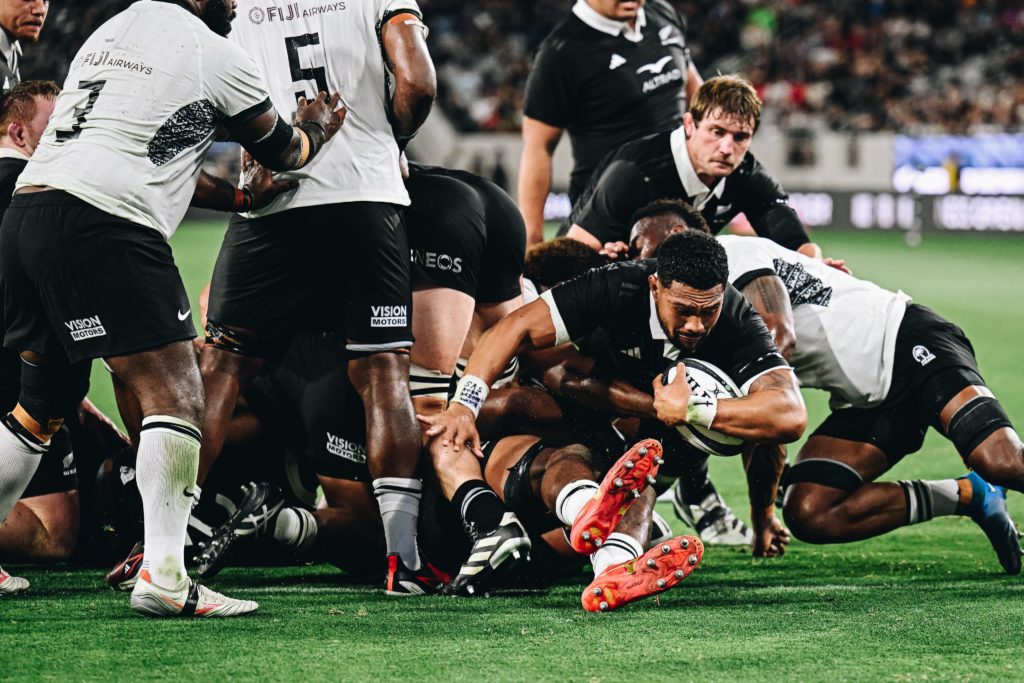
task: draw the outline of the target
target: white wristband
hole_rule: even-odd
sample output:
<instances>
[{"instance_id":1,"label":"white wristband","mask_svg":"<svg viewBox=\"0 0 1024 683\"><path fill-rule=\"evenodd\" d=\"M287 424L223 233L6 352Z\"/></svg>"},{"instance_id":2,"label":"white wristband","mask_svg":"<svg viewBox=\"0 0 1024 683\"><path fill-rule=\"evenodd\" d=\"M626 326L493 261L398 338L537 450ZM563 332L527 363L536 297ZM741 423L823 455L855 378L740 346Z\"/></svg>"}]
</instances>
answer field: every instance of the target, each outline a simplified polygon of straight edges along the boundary
<instances>
[{"instance_id":1,"label":"white wristband","mask_svg":"<svg viewBox=\"0 0 1024 683\"><path fill-rule=\"evenodd\" d=\"M476 418L489 392L489 387L483 380L478 377L466 374L458 382L452 402L462 404L471 410Z\"/></svg>"},{"instance_id":2,"label":"white wristband","mask_svg":"<svg viewBox=\"0 0 1024 683\"><path fill-rule=\"evenodd\" d=\"M710 429L715 417L717 410L718 400L716 396L710 394L706 394L701 396L691 395L688 404L686 420L688 424L694 425Z\"/></svg>"}]
</instances>

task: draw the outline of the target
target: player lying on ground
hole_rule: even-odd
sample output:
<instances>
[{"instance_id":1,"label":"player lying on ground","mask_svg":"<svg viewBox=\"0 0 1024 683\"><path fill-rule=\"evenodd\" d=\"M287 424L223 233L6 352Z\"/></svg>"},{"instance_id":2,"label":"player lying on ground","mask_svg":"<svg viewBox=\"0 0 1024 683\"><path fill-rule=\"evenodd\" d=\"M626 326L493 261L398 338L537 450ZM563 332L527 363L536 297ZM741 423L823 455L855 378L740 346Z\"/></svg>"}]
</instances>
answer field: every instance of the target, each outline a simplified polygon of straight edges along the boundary
<instances>
[{"instance_id":1,"label":"player lying on ground","mask_svg":"<svg viewBox=\"0 0 1024 683\"><path fill-rule=\"evenodd\" d=\"M787 475L784 515L797 538L816 543L850 542L944 515L968 515L986 532L1006 573L1019 574L1021 550L1018 534L1005 506L1005 487L1020 491L1024 485L1024 449L1004 410L983 383L971 344L962 330L900 292L893 293L760 238L720 237L729 258L729 278L761 315L804 386L830 391L834 411L810 436ZM875 482L906 455L919 450L929 426L948 437L972 472L958 479ZM634 250L648 254L667 234L700 224L700 215L668 211L643 218L634 226Z\"/></svg>"},{"instance_id":2,"label":"player lying on ground","mask_svg":"<svg viewBox=\"0 0 1024 683\"><path fill-rule=\"evenodd\" d=\"M430 447L442 453L459 452L464 446L481 456L476 420L491 382L513 355L527 350L548 348L573 340L582 345L585 337L601 329L615 354L618 371L646 389L651 416L637 437L655 436L680 423L694 423L747 441L775 443L798 439L806 423L806 412L791 371L775 347L763 322L726 281L728 272L724 252L711 236L690 231L667 240L657 261L618 264L593 271L553 289L499 322L481 338L445 414L422 418L433 440ZM679 379L664 387L659 383L662 372L686 353L722 367L742 389L743 398L721 400L707 407L691 401L690 387Z\"/></svg>"},{"instance_id":3,"label":"player lying on ground","mask_svg":"<svg viewBox=\"0 0 1024 683\"><path fill-rule=\"evenodd\" d=\"M280 170L304 167L340 127L343 111L333 109L339 98L322 93L311 103L299 100L294 127L283 121L266 96L261 75L248 55L225 40L234 14L227 0L137 3L107 22L88 39L74 61L46 132L18 182L16 193L0 227L0 288L4 297L5 345L21 352L23 361L19 402L0 428L0 517L7 517L65 418L87 392L91 359L102 357L136 396L144 414L138 446L138 480L145 507L148 562L130 600L134 610L153 616L231 616L256 610L255 602L228 599L189 581L181 553L194 490L203 408L202 390L190 338L194 336L188 299L167 244L196 189L201 161L218 133L240 142L266 167ZM118 51L149 69L125 71L122 60L94 60L100 51Z\"/></svg>"}]
</instances>

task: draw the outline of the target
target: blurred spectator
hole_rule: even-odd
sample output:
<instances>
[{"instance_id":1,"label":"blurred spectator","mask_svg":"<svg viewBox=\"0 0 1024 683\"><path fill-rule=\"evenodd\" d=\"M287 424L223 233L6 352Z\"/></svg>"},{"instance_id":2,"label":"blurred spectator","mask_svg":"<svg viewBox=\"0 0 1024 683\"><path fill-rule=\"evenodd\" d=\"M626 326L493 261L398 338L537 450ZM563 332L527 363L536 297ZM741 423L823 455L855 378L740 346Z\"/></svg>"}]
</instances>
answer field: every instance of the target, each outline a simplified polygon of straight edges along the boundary
<instances>
[{"instance_id":1,"label":"blurred spectator","mask_svg":"<svg viewBox=\"0 0 1024 683\"><path fill-rule=\"evenodd\" d=\"M694 60L705 73L740 71L756 84L766 104L765 119L787 126L794 117L813 116L822 124L837 130L970 133L997 130L1024 130L1024 3L1012 0L672 0L689 23L688 42ZM439 74L438 103L459 131L518 131L524 86L536 46L572 5L571 0L419 0L431 31L429 43ZM130 0L63 0L53 3L38 45L21 57L21 78L64 80L70 62L85 38L103 21L130 4Z\"/></svg>"}]
</instances>

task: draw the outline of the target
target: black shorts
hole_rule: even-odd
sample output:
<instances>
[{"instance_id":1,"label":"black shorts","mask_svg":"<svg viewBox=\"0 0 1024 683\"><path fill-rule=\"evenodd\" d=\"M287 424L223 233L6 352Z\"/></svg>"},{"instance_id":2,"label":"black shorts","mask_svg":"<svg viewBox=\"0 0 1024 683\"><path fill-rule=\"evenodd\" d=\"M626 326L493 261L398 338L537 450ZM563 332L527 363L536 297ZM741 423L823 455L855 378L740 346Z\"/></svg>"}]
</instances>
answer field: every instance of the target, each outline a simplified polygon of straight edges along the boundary
<instances>
[{"instance_id":1,"label":"black shorts","mask_svg":"<svg viewBox=\"0 0 1024 683\"><path fill-rule=\"evenodd\" d=\"M910 304L897 334L892 383L886 399L878 406L866 409L848 408L835 411L813 432L818 435L871 444L880 449L892 464L921 448L928 427L940 428L939 417L942 408L957 394L970 385L984 385L970 341L961 329L924 306Z\"/></svg>"},{"instance_id":2,"label":"black shorts","mask_svg":"<svg viewBox=\"0 0 1024 683\"><path fill-rule=\"evenodd\" d=\"M156 230L110 215L61 190L15 195L0 227L0 290L6 327L3 346L20 351L30 350L48 357L65 357L72 363L94 358L127 355L195 337L189 301L169 245Z\"/></svg>"},{"instance_id":3,"label":"black shorts","mask_svg":"<svg viewBox=\"0 0 1024 683\"><path fill-rule=\"evenodd\" d=\"M491 182L467 172L413 164L407 186L413 204L406 209L414 281L456 290L470 295L479 303L501 303L518 297L521 292L520 280L525 256L525 225L517 207L507 194Z\"/></svg>"},{"instance_id":4,"label":"black shorts","mask_svg":"<svg viewBox=\"0 0 1024 683\"><path fill-rule=\"evenodd\" d=\"M542 501L533 491L531 468L536 457L546 448L558 447L541 440L539 440L525 452L515 464L508 468L508 474L503 490L505 506L517 515L531 535L539 535L563 525L556 515L549 511Z\"/></svg>"},{"instance_id":5,"label":"black shorts","mask_svg":"<svg viewBox=\"0 0 1024 683\"><path fill-rule=\"evenodd\" d=\"M283 352L293 331L300 330L336 332L348 341L349 351L370 353L408 347L412 345L411 318L412 313L409 254L405 224L399 206L383 203L353 202L298 208L251 220L233 215L216 262L212 280L208 318L211 324L253 332L269 345L270 351L256 350L257 355Z\"/></svg>"},{"instance_id":6,"label":"black shorts","mask_svg":"<svg viewBox=\"0 0 1024 683\"><path fill-rule=\"evenodd\" d=\"M34 475L21 498L28 498L55 493L78 490L77 468L72 449L70 433L66 426L62 426L60 430L52 437L50 449L44 454Z\"/></svg>"},{"instance_id":7,"label":"black shorts","mask_svg":"<svg viewBox=\"0 0 1024 683\"><path fill-rule=\"evenodd\" d=\"M300 333L295 336L281 360L269 365L253 381L243 394L251 408L265 425L279 424L278 431L287 434L294 448L317 475L356 481L369 482L371 478L368 468L365 432L365 416L361 400L348 378L344 344L339 336L328 333Z\"/></svg>"}]
</instances>

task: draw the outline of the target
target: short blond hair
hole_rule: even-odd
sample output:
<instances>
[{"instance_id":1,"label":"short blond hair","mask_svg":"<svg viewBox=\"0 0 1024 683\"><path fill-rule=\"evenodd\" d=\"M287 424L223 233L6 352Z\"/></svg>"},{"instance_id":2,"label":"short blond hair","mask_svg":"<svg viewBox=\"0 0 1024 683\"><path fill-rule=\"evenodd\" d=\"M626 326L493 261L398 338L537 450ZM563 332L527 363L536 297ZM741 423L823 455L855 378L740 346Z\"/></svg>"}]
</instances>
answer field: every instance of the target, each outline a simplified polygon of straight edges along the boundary
<instances>
[{"instance_id":1,"label":"short blond hair","mask_svg":"<svg viewBox=\"0 0 1024 683\"><path fill-rule=\"evenodd\" d=\"M724 116L742 121L751 121L755 131L759 125L762 103L751 83L740 75L731 74L715 76L707 80L701 85L690 104L689 112L697 124L706 116L719 110Z\"/></svg>"}]
</instances>

